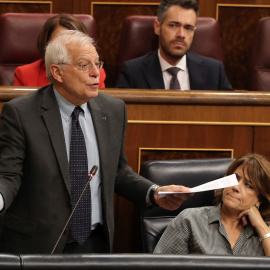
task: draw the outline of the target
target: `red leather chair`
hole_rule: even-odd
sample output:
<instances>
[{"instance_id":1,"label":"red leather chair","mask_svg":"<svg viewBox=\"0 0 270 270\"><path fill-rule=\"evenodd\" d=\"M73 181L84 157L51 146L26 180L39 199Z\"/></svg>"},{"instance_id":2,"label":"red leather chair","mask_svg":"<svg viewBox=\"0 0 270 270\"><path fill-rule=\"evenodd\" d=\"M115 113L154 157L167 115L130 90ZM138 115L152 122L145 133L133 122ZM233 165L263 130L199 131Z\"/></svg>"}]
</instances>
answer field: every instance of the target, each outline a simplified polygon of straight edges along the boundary
<instances>
[{"instance_id":1,"label":"red leather chair","mask_svg":"<svg viewBox=\"0 0 270 270\"><path fill-rule=\"evenodd\" d=\"M130 16L125 18L122 29L119 47L118 66L120 71L123 62L143 55L158 48L158 36L154 32L154 20L158 17L154 16ZM219 27L219 23L215 19L206 17L199 17L197 23L193 41L190 50L198 54L223 61L223 52L221 42Z\"/></svg>"},{"instance_id":2,"label":"red leather chair","mask_svg":"<svg viewBox=\"0 0 270 270\"><path fill-rule=\"evenodd\" d=\"M252 50L252 54L250 66L250 73L249 90L254 91L270 91L270 52L269 48L270 42L270 17L266 17L260 19L257 23L253 46Z\"/></svg>"},{"instance_id":3,"label":"red leather chair","mask_svg":"<svg viewBox=\"0 0 270 270\"><path fill-rule=\"evenodd\" d=\"M57 14L37 13L5 13L0 15L0 38L1 42L0 49L0 85L13 85L14 77L14 71L16 67L36 61L40 58L37 47L37 37L39 32L46 20ZM85 24L90 36L97 40L97 33L95 20L92 16L84 14L72 14L81 20Z\"/></svg>"}]
</instances>

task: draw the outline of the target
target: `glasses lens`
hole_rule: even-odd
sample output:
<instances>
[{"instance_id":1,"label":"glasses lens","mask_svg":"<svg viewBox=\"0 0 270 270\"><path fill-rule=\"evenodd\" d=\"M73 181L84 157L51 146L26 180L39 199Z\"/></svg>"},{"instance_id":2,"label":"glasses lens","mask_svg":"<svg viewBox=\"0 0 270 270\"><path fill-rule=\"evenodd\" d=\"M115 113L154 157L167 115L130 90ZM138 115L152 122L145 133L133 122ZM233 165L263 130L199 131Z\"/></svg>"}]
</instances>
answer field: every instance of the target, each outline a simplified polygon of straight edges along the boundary
<instances>
[{"instance_id":1,"label":"glasses lens","mask_svg":"<svg viewBox=\"0 0 270 270\"><path fill-rule=\"evenodd\" d=\"M88 64L82 65L80 65L81 67L84 72L90 72L91 69L92 71L93 65L93 64L89 63ZM95 65L97 69L101 69L104 63L105 62L100 61L95 63L94 64Z\"/></svg>"}]
</instances>

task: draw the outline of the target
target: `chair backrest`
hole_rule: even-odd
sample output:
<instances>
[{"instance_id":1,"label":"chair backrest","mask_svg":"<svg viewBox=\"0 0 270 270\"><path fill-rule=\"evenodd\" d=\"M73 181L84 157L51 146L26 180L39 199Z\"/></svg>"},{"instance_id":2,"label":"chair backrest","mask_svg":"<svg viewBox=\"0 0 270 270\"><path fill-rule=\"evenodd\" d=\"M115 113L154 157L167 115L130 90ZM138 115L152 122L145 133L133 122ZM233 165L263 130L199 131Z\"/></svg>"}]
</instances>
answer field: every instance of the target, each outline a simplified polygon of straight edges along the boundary
<instances>
[{"instance_id":1,"label":"chair backrest","mask_svg":"<svg viewBox=\"0 0 270 270\"><path fill-rule=\"evenodd\" d=\"M256 91L270 91L270 46L269 48L270 40L270 17L261 18L257 23L253 45L251 61L250 66L250 70L251 74L250 75L249 90Z\"/></svg>"},{"instance_id":2,"label":"chair backrest","mask_svg":"<svg viewBox=\"0 0 270 270\"><path fill-rule=\"evenodd\" d=\"M123 62L141 56L158 48L158 36L154 32L154 22L157 17L155 16L129 16L124 19L119 46L118 67L120 71ZM214 18L206 17L199 17L197 23L193 41L190 50L198 54L223 61L223 53L220 34L219 23Z\"/></svg>"},{"instance_id":3,"label":"chair backrest","mask_svg":"<svg viewBox=\"0 0 270 270\"><path fill-rule=\"evenodd\" d=\"M46 20L57 14L39 13L5 13L0 15L0 38L1 42L0 49L0 85L13 85L14 79L14 71L17 66L24 65L40 59L40 56L37 47L37 39L39 32ZM97 40L97 35L96 24L94 19L91 15L83 14L72 14L81 20L85 24L90 36Z\"/></svg>"},{"instance_id":4,"label":"chair backrest","mask_svg":"<svg viewBox=\"0 0 270 270\"><path fill-rule=\"evenodd\" d=\"M169 184L183 185L189 187L194 187L210 181L218 179L226 175L229 165L235 160L231 158L222 158L220 159L207 159L185 160L155 161L149 161L142 164L141 170L140 174L158 184L159 185L171 185ZM144 252L152 253L157 243L167 226L175 216L177 216L183 209L197 207L213 205L214 195L214 191L208 191L206 192L202 192L196 193L191 197L182 203L179 209L173 211L169 211L162 208L155 207L143 208L141 212L141 219L142 239Z\"/></svg>"}]
</instances>

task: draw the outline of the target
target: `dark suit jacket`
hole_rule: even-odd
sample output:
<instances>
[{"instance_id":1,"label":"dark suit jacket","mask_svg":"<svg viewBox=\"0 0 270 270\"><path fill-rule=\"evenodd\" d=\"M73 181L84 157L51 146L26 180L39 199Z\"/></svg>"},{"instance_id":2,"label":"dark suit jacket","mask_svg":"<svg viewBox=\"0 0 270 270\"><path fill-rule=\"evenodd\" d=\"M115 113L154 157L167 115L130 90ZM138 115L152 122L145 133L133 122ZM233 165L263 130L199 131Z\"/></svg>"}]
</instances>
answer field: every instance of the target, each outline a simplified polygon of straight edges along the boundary
<instances>
[{"instance_id":1,"label":"dark suit jacket","mask_svg":"<svg viewBox=\"0 0 270 270\"><path fill-rule=\"evenodd\" d=\"M50 253L68 218L71 213L70 184L69 167L61 118L57 102L51 85L42 88L30 94L12 100L3 106L0 122L0 190L5 200L5 219L3 232L0 241L0 251L16 253ZM98 141L100 155L102 190L103 215L105 231L108 236L108 249L112 247L114 231L114 190L119 194L141 205L145 205L147 191L152 183L133 172L127 164L124 148L126 121L126 109L123 101L100 93L96 98L90 100L89 105ZM56 253L62 252L67 238L66 232L59 243Z\"/></svg>"},{"instance_id":2,"label":"dark suit jacket","mask_svg":"<svg viewBox=\"0 0 270 270\"><path fill-rule=\"evenodd\" d=\"M123 65L116 87L119 88L152 89L165 89L162 73L157 50L141 57L127 61ZM189 51L187 54L187 65L189 73L190 85L191 90L233 90L226 76L222 62L214 59L198 55Z\"/></svg>"}]
</instances>

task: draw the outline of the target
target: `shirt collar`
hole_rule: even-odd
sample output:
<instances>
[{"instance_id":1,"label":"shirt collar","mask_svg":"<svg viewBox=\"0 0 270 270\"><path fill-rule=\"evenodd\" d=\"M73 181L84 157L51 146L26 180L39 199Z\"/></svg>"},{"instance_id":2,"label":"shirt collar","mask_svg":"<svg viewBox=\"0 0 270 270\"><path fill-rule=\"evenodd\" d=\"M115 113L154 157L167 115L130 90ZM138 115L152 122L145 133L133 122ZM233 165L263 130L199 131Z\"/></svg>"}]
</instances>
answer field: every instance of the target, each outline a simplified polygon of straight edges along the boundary
<instances>
[{"instance_id":1,"label":"shirt collar","mask_svg":"<svg viewBox=\"0 0 270 270\"><path fill-rule=\"evenodd\" d=\"M61 115L67 122L70 120L71 115L73 111L76 106L73 104L69 102L59 94L59 93L53 85L53 88L59 108ZM85 103L80 106L83 109L84 113L84 117L86 117L86 115L85 111L87 107L87 103Z\"/></svg>"},{"instance_id":2,"label":"shirt collar","mask_svg":"<svg viewBox=\"0 0 270 270\"><path fill-rule=\"evenodd\" d=\"M220 213L221 209L221 204L219 204L215 206L210 208L208 215L208 218L209 224L219 221L221 221L221 217Z\"/></svg>"},{"instance_id":3,"label":"shirt collar","mask_svg":"<svg viewBox=\"0 0 270 270\"><path fill-rule=\"evenodd\" d=\"M163 72L167 70L169 68L173 66L171 65L165 60L164 60L160 54L160 48L158 51L158 55L162 71ZM186 55L187 54L185 54L178 63L175 67L181 68L180 69L185 71L187 70Z\"/></svg>"}]
</instances>

